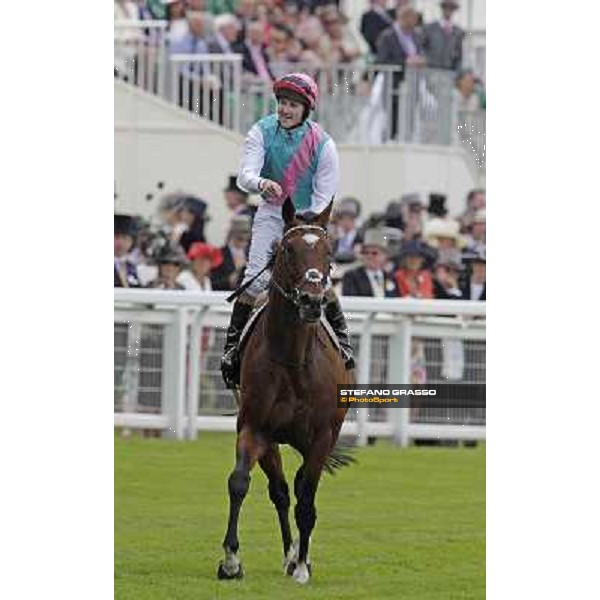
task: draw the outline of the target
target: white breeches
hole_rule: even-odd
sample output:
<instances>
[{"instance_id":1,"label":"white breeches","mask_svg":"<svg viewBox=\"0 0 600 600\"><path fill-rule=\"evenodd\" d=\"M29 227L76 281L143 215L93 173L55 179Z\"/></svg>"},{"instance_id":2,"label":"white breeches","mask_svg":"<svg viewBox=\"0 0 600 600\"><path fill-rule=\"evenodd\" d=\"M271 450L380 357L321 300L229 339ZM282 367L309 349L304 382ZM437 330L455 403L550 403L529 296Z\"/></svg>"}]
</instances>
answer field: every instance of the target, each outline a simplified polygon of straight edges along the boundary
<instances>
[{"instance_id":1,"label":"white breeches","mask_svg":"<svg viewBox=\"0 0 600 600\"><path fill-rule=\"evenodd\" d=\"M243 282L244 283L256 275L268 262L272 255L274 242L281 240L283 233L284 223L280 206L276 206L263 202L257 210L254 220L248 261ZM271 270L266 270L249 287L245 292L255 298L267 288L271 275Z\"/></svg>"}]
</instances>

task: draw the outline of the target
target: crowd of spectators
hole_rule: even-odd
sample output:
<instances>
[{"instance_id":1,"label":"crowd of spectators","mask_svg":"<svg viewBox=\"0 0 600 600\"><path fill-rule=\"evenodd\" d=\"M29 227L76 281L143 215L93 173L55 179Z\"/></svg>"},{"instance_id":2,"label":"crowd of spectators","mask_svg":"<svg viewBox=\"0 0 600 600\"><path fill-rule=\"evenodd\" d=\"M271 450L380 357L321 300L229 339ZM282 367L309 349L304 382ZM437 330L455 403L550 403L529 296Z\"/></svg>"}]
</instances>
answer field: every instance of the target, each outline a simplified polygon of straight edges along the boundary
<instances>
[{"instance_id":1,"label":"crowd of spectators","mask_svg":"<svg viewBox=\"0 0 600 600\"><path fill-rule=\"evenodd\" d=\"M456 0L441 0L440 5L440 19L425 23L420 13L412 7L410 0L370 0L370 7L361 16L358 24L351 23L338 4L329 0L115 0L115 20L138 20L159 19L168 21L168 48L171 53L184 54L194 53L241 54L245 81L271 81L281 74L280 69L289 69L291 63L300 63L306 71L316 70L339 64L350 63L362 58L371 63L418 67L427 67L452 71L456 74L457 94L465 98L464 105L485 109L482 83L471 70L463 68L463 48L465 31L453 22L454 13L461 8ZM404 76L400 74L394 84L399 85ZM472 87L477 91L474 100Z\"/></svg>"},{"instance_id":2,"label":"crowd of spectators","mask_svg":"<svg viewBox=\"0 0 600 600\"><path fill-rule=\"evenodd\" d=\"M361 203L357 198L347 197L337 202L330 226L334 257L331 279L338 292L346 296L397 297L486 300L486 190L475 189L468 193L463 213L455 218L448 215L446 195L430 193L426 204L419 194L407 194L388 203L385 211L363 217ZM220 247L210 244L205 237L205 225L209 219L207 203L202 199L182 193L167 194L162 198L158 214L159 224L153 226L129 215L115 215L114 265L114 287L147 287L165 289L234 290L242 280L248 254L254 206L250 203L248 195L237 187L234 176L230 176L223 192L223 201L231 215L224 245Z\"/></svg>"}]
</instances>

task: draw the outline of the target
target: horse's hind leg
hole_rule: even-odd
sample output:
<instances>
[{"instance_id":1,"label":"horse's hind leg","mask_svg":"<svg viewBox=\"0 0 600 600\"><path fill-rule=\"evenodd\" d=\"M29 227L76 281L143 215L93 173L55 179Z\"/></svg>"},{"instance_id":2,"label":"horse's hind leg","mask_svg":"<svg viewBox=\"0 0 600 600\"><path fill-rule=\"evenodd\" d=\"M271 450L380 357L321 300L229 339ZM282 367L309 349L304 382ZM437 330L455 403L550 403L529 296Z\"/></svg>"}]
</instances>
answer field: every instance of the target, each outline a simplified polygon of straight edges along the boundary
<instances>
[{"instance_id":1,"label":"horse's hind leg","mask_svg":"<svg viewBox=\"0 0 600 600\"><path fill-rule=\"evenodd\" d=\"M264 446L248 429L242 429L237 437L236 463L228 481L230 508L227 531L223 543L225 558L219 565L217 575L219 579L238 579L243 577L242 566L237 555L239 548L239 543L237 534L239 513L244 499L248 491L250 482L250 472L256 462L262 455L264 451Z\"/></svg>"},{"instance_id":2,"label":"horse's hind leg","mask_svg":"<svg viewBox=\"0 0 600 600\"><path fill-rule=\"evenodd\" d=\"M297 565L293 573L293 578L300 583L306 583L309 579L311 574L307 561L310 537L316 521L315 497L322 470L330 450L331 442L331 432L329 429L316 439L311 445L303 465L297 474L295 482L295 489L297 500L295 508L295 517L299 532L299 544Z\"/></svg>"},{"instance_id":3,"label":"horse's hind leg","mask_svg":"<svg viewBox=\"0 0 600 600\"><path fill-rule=\"evenodd\" d=\"M291 534L289 520L289 510L290 504L289 489L283 471L280 451L278 444L272 444L264 455L259 461L260 466L268 478L269 486L269 496L276 509L278 515L280 526L283 546L284 562L291 545Z\"/></svg>"}]
</instances>

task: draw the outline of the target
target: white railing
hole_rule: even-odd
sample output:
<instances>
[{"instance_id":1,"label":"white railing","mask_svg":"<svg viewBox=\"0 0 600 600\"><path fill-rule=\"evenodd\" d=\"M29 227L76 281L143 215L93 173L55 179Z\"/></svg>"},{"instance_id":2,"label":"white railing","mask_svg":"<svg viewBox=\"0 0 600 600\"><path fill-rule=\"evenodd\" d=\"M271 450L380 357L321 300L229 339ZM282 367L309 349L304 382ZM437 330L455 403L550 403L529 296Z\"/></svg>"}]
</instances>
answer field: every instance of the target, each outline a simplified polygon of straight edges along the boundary
<instances>
[{"instance_id":1,"label":"white railing","mask_svg":"<svg viewBox=\"0 0 600 600\"><path fill-rule=\"evenodd\" d=\"M171 100L179 106L195 113L217 124L236 131L241 131L240 123L241 105L241 65L242 59L241 55L203 54L190 55L177 54L171 55L168 72L170 80Z\"/></svg>"},{"instance_id":2,"label":"white railing","mask_svg":"<svg viewBox=\"0 0 600 600\"><path fill-rule=\"evenodd\" d=\"M167 21L158 21L121 20L114 23L114 68L116 77L139 87L151 93L164 97L166 90L167 64Z\"/></svg>"},{"instance_id":3,"label":"white railing","mask_svg":"<svg viewBox=\"0 0 600 600\"><path fill-rule=\"evenodd\" d=\"M146 290L115 289L115 427L157 429L177 439L194 439L200 430L235 431L235 404L231 392L225 389L220 378L219 363L224 334L231 308L225 301L227 293L181 292ZM342 302L357 353L357 379L359 383L410 383L416 367L427 370L427 383L455 381L485 383L485 302L358 298L343 297ZM443 414L411 413L410 409L354 409L349 411L342 433L356 436L361 445L371 436L392 437L396 443L405 446L413 439L455 439L472 440L485 438L485 415L453 407ZM423 364L418 366L420 352Z\"/></svg>"}]
</instances>

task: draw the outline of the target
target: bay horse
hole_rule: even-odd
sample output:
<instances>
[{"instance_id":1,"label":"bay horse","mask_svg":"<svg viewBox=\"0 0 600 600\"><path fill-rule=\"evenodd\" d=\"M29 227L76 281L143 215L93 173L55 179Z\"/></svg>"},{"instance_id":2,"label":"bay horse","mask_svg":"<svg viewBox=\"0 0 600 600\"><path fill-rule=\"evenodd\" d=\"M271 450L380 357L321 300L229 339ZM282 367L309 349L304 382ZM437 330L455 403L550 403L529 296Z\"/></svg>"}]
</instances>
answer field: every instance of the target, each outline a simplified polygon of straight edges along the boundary
<instances>
[{"instance_id":1,"label":"bay horse","mask_svg":"<svg viewBox=\"0 0 600 600\"><path fill-rule=\"evenodd\" d=\"M283 544L284 572L300 583L307 583L312 573L308 557L309 539L316 521L315 497L322 471L340 467L355 460L336 443L348 408L337 407L337 384L355 384L354 371L347 371L339 351L330 338L320 320L332 254L331 244L326 230L333 202L320 215L296 216L289 197L282 206L284 225L283 237L274 250L274 261L267 303L248 338L241 358L240 391L241 398L237 422L236 461L228 480L230 507L227 531L223 543L225 558L218 564L218 579L240 579L244 575L239 557L238 520L241 506L249 488L250 472L257 461L268 479L269 496L277 511ZM304 461L295 475L294 490L297 502L294 513L300 539L292 543L289 519L290 498L278 444L288 444L298 451Z\"/></svg>"}]
</instances>

